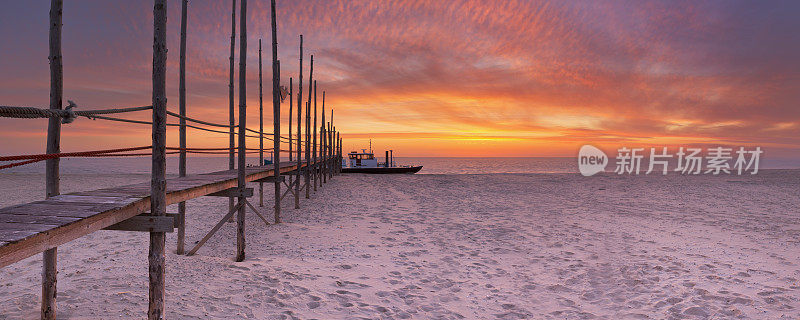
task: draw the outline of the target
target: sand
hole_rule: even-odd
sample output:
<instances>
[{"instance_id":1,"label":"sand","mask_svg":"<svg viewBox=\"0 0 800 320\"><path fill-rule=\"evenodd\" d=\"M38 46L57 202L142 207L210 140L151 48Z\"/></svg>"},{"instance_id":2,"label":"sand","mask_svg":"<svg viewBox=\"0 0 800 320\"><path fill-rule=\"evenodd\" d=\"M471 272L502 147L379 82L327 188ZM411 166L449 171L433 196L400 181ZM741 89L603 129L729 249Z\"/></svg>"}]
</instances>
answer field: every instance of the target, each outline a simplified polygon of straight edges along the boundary
<instances>
[{"instance_id":1,"label":"sand","mask_svg":"<svg viewBox=\"0 0 800 320\"><path fill-rule=\"evenodd\" d=\"M798 190L800 171L762 171L758 176L625 176L605 175L586 178L573 174L411 175L342 175L323 187L295 211L288 200L284 205L285 223L267 227L254 214L247 214L247 261L232 262L235 249L234 224L227 224L193 257L174 255L175 233L168 235L167 276L167 319L241 318L254 319L621 319L710 318L795 319L800 317L800 228ZM58 310L60 318L144 318L147 307L147 233L101 231L59 247ZM38 318L41 258L37 255L0 270L0 318ZM207 197L189 202L187 238L190 246L212 228L228 205L226 199ZM0 187L7 192L2 206L39 199L41 175L0 175ZM149 179L146 175L132 176L64 176L64 191L76 191Z\"/></svg>"}]
</instances>

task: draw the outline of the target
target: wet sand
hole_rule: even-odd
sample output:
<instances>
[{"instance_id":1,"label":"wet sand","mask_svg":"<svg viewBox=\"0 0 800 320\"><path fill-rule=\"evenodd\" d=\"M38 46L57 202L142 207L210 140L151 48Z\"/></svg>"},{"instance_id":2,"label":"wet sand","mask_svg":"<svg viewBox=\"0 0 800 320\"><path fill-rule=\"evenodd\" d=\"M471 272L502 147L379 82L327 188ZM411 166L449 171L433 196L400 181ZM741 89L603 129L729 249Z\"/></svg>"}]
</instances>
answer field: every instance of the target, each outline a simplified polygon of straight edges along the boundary
<instances>
[{"instance_id":1,"label":"wet sand","mask_svg":"<svg viewBox=\"0 0 800 320\"><path fill-rule=\"evenodd\" d=\"M247 218L247 261L234 263L235 224L227 224L193 257L174 255L175 233L168 234L166 318L347 319L357 318L402 319L614 319L713 318L792 319L800 317L800 224L798 190L800 171L768 171L755 176L626 176L604 175L586 178L573 174L409 175L341 175L295 209L288 198L284 205L285 224L266 226L252 213ZM59 247L58 310L60 318L143 318L147 308L147 233L101 231ZM38 318L41 259L40 254L0 270L0 319ZM224 198L205 197L188 202L187 247L191 247L218 221L228 206ZM43 179L40 175L0 175L0 187L7 195L1 206L38 200ZM73 176L62 177L64 193L147 180L149 176Z\"/></svg>"}]
</instances>

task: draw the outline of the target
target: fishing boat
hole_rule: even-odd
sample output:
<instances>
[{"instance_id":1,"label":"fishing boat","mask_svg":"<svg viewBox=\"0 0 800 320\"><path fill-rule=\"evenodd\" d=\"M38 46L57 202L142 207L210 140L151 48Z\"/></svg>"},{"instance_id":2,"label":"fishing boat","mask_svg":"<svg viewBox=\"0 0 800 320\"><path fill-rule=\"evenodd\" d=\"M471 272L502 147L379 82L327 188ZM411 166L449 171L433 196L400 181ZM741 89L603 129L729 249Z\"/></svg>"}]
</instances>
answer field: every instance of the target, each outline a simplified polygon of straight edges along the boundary
<instances>
[{"instance_id":1,"label":"fishing boat","mask_svg":"<svg viewBox=\"0 0 800 320\"><path fill-rule=\"evenodd\" d=\"M412 174L421 170L423 166L398 166L394 163L393 156L393 152L390 150L386 152L385 162L379 163L372 152L362 148L362 152L353 151L347 154L347 158L343 159L342 169L342 173L358 173L381 174L394 174L405 173Z\"/></svg>"}]
</instances>

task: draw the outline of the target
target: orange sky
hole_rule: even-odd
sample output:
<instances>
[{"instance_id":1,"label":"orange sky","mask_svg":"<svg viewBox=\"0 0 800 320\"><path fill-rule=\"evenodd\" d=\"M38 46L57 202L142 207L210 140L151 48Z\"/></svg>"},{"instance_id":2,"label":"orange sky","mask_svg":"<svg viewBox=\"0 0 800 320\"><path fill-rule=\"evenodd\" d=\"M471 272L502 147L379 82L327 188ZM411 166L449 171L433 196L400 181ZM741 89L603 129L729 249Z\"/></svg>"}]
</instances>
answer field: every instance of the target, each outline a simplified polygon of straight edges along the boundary
<instances>
[{"instance_id":1,"label":"orange sky","mask_svg":"<svg viewBox=\"0 0 800 320\"><path fill-rule=\"evenodd\" d=\"M398 156L573 156L585 142L611 149L623 146L700 145L762 146L770 154L786 157L800 157L800 59L800 25L793 16L800 5L792 2L763 3L730 1L685 2L605 1L344 1L278 1L279 56L282 61L283 86L298 73L298 34L305 34L306 54L313 53L319 89L327 91L326 108L334 107L336 124L345 139L345 151L366 147L371 137L376 151L393 148ZM149 105L152 44L152 4L146 1L97 1L65 2L63 36L65 99L75 100L83 109ZM0 15L0 105L46 106L48 102L47 24L49 7L45 0L4 3ZM226 124L230 5L229 1L192 0L189 5L188 56L188 115ZM63 128L62 150L73 151L150 144L149 127L79 119ZM249 1L248 49L248 127L258 127L257 42L261 36L269 44L269 1ZM0 154L43 153L46 120L0 120ZM171 0L168 12L169 67L168 84L170 110L177 111L179 1ZM190 131L190 147L227 147L227 136ZM271 127L271 98L266 97L265 127ZM265 50L265 76L271 76L269 49ZM168 144L177 145L177 133L170 128ZM283 104L283 125L286 132L288 103ZM130 117L148 120L147 111Z\"/></svg>"}]
</instances>

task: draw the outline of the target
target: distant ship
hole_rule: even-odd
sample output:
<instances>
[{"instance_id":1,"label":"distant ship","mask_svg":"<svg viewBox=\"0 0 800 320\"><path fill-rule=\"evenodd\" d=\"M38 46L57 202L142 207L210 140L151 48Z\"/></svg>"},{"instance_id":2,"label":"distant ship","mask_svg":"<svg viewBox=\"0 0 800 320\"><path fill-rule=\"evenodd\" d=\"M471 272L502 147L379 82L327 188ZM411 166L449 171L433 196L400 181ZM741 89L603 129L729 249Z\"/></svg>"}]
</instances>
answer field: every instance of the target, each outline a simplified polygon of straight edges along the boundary
<instances>
[{"instance_id":1,"label":"distant ship","mask_svg":"<svg viewBox=\"0 0 800 320\"><path fill-rule=\"evenodd\" d=\"M380 164L372 152L365 151L367 150L362 148L362 152L351 151L343 161L341 173L358 173L381 174L392 174L407 173L412 174L421 170L423 166L396 166L393 160L393 156L390 156L390 151L386 151L386 161Z\"/></svg>"}]
</instances>

